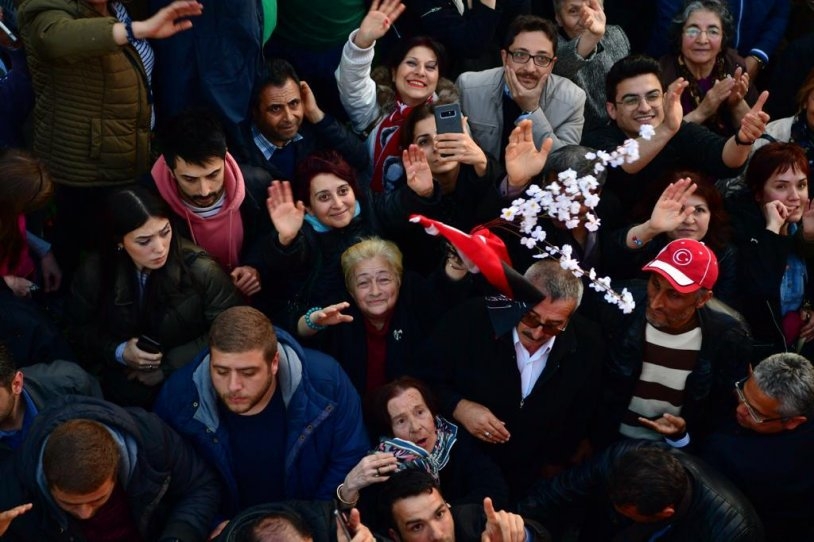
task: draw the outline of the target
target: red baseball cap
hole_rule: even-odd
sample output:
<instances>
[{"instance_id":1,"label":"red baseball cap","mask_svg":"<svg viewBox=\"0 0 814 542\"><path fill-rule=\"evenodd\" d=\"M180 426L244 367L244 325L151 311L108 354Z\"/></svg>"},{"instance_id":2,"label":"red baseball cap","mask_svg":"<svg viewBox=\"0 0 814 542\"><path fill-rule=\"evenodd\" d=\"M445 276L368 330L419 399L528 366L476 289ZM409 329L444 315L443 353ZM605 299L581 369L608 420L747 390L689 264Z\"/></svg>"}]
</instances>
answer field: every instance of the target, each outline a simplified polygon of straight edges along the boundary
<instances>
[{"instance_id":1,"label":"red baseball cap","mask_svg":"<svg viewBox=\"0 0 814 542\"><path fill-rule=\"evenodd\" d=\"M701 288L712 289L718 277L719 272L717 258L711 249L701 242L691 239L678 239L671 242L660 251L656 258L642 268L644 270L658 273L668 281L677 292L684 293L692 293Z\"/></svg>"}]
</instances>

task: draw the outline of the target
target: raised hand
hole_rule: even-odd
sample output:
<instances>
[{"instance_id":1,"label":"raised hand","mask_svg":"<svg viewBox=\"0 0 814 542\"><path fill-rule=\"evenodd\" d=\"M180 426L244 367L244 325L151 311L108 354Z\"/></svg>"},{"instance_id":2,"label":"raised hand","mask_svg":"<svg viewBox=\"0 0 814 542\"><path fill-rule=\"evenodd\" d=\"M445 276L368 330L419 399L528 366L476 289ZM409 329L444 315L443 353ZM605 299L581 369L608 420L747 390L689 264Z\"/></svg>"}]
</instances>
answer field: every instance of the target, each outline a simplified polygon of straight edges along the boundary
<instances>
[{"instance_id":1,"label":"raised hand","mask_svg":"<svg viewBox=\"0 0 814 542\"><path fill-rule=\"evenodd\" d=\"M346 476L343 482L342 490L342 498L348 502L354 502L358 499L360 490L373 484L384 482L388 480L390 475L396 473L398 461L392 453L380 452L376 452L362 458Z\"/></svg>"},{"instance_id":2,"label":"raised hand","mask_svg":"<svg viewBox=\"0 0 814 542\"><path fill-rule=\"evenodd\" d=\"M523 119L512 131L509 137L509 142L505 151L505 161L509 185L513 187L523 187L535 176L539 174L543 169L553 144L552 138L547 138L539 150L535 147L532 128L533 124L530 119Z\"/></svg>"},{"instance_id":3,"label":"raised hand","mask_svg":"<svg viewBox=\"0 0 814 542\"><path fill-rule=\"evenodd\" d=\"M137 21L132 23L132 27L135 37L142 39L146 38L155 39L160 39L168 37L192 27L192 22L185 18L201 15L203 10L203 5L193 0L178 0L157 11L155 15L144 21Z\"/></svg>"},{"instance_id":4,"label":"raised hand","mask_svg":"<svg viewBox=\"0 0 814 542\"><path fill-rule=\"evenodd\" d=\"M315 97L307 82L301 80L300 85L301 98L303 107L303 113L305 117L310 123L315 124L321 121L325 115L318 105Z\"/></svg>"},{"instance_id":5,"label":"raised hand","mask_svg":"<svg viewBox=\"0 0 814 542\"><path fill-rule=\"evenodd\" d=\"M490 443L504 443L508 441L510 437L510 433L505 429L505 423L495 417L493 413L486 407L478 403L463 399L456 405L452 416L463 425L470 433L474 437L482 441Z\"/></svg>"},{"instance_id":6,"label":"raised hand","mask_svg":"<svg viewBox=\"0 0 814 542\"><path fill-rule=\"evenodd\" d=\"M687 198L696 190L697 186L688 178L684 178L668 185L662 193L654 207L649 220L650 226L655 232L660 233L671 231L675 229L689 217L694 211L694 207L685 207Z\"/></svg>"},{"instance_id":7,"label":"raised hand","mask_svg":"<svg viewBox=\"0 0 814 542\"><path fill-rule=\"evenodd\" d=\"M740 128L737 134L738 139L742 141L753 142L759 138L764 132L770 117L763 109L764 105L767 100L769 95L768 91L763 91L759 96L755 104L750 109L742 119Z\"/></svg>"},{"instance_id":8,"label":"raised hand","mask_svg":"<svg viewBox=\"0 0 814 542\"><path fill-rule=\"evenodd\" d=\"M372 46L374 42L386 34L395 20L403 13L405 7L400 0L373 0L370 9L363 20L357 33L354 39L354 43L362 49L366 49Z\"/></svg>"},{"instance_id":9,"label":"raised hand","mask_svg":"<svg viewBox=\"0 0 814 542\"><path fill-rule=\"evenodd\" d=\"M732 95L735 82L734 78L728 77L715 81L712 88L708 90L703 99L697 108L704 117L706 119L714 115L718 110L721 104L729 99Z\"/></svg>"},{"instance_id":10,"label":"raised hand","mask_svg":"<svg viewBox=\"0 0 814 542\"><path fill-rule=\"evenodd\" d=\"M526 539L526 533L523 518L519 515L504 511L495 511L491 498L485 497L483 503L483 507L486 520L486 524L483 532L481 536L481 542L524 542Z\"/></svg>"},{"instance_id":11,"label":"raised hand","mask_svg":"<svg viewBox=\"0 0 814 542\"><path fill-rule=\"evenodd\" d=\"M606 28L606 17L602 5L596 0L589 0L584 3L580 9L580 23L583 28L595 36L600 38L604 36Z\"/></svg>"},{"instance_id":12,"label":"raised hand","mask_svg":"<svg viewBox=\"0 0 814 542\"><path fill-rule=\"evenodd\" d=\"M814 199L810 199L802 204L804 210L801 221L804 238L808 241L814 241Z\"/></svg>"},{"instance_id":13,"label":"raised hand","mask_svg":"<svg viewBox=\"0 0 814 542\"><path fill-rule=\"evenodd\" d=\"M353 317L349 315L341 314L345 310L351 305L347 302L341 302L324 308L311 314L310 319L315 324L323 326L331 326L343 323L348 323L353 321Z\"/></svg>"},{"instance_id":14,"label":"raised hand","mask_svg":"<svg viewBox=\"0 0 814 542\"><path fill-rule=\"evenodd\" d=\"M31 510L33 506L32 502L20 505L5 511L0 511L0 536L4 535L13 520L23 514Z\"/></svg>"},{"instance_id":15,"label":"raised hand","mask_svg":"<svg viewBox=\"0 0 814 542\"><path fill-rule=\"evenodd\" d=\"M688 82L682 78L678 78L668 86L663 98L664 118L663 124L673 133L676 133L680 128L683 117L683 109L680 101L682 93L688 87Z\"/></svg>"},{"instance_id":16,"label":"raised hand","mask_svg":"<svg viewBox=\"0 0 814 542\"><path fill-rule=\"evenodd\" d=\"M733 78L734 83L732 91L727 100L728 105L731 107L737 106L744 98L749 90L750 82L750 75L739 66L735 71Z\"/></svg>"},{"instance_id":17,"label":"raised hand","mask_svg":"<svg viewBox=\"0 0 814 542\"><path fill-rule=\"evenodd\" d=\"M686 422L682 417L673 415L666 413L656 420L650 420L643 417L638 418L639 423L648 428L656 432L669 438L678 436L684 434L686 430Z\"/></svg>"},{"instance_id":18,"label":"raised hand","mask_svg":"<svg viewBox=\"0 0 814 542\"><path fill-rule=\"evenodd\" d=\"M290 183L286 181L273 181L268 189L267 208L270 218L276 230L281 245L287 246L293 241L300 230L304 221L305 209L304 204L300 201L294 201Z\"/></svg>"},{"instance_id":19,"label":"raised hand","mask_svg":"<svg viewBox=\"0 0 814 542\"><path fill-rule=\"evenodd\" d=\"M763 204L762 209L766 224L766 229L767 229L777 234L787 231L786 226L786 221L790 214L785 204L778 200L774 200Z\"/></svg>"},{"instance_id":20,"label":"raised hand","mask_svg":"<svg viewBox=\"0 0 814 542\"><path fill-rule=\"evenodd\" d=\"M423 150L415 144L411 144L408 148L403 151L402 158L409 188L418 195L422 197L428 197L432 195L434 191L433 177L425 154Z\"/></svg>"},{"instance_id":21,"label":"raised hand","mask_svg":"<svg viewBox=\"0 0 814 542\"><path fill-rule=\"evenodd\" d=\"M438 153L440 162L457 162L474 166L478 175L481 176L485 174L487 165L487 158L485 153L472 138L466 129L466 117L461 119L464 127L463 133L447 133L439 134L434 137L434 149Z\"/></svg>"},{"instance_id":22,"label":"raised hand","mask_svg":"<svg viewBox=\"0 0 814 542\"><path fill-rule=\"evenodd\" d=\"M345 520L341 517L337 517L337 542L375 542L376 539L368 527L361 523L361 518L358 509L354 508L348 513L347 525L347 529L352 538L348 539L344 527L338 523Z\"/></svg>"}]
</instances>

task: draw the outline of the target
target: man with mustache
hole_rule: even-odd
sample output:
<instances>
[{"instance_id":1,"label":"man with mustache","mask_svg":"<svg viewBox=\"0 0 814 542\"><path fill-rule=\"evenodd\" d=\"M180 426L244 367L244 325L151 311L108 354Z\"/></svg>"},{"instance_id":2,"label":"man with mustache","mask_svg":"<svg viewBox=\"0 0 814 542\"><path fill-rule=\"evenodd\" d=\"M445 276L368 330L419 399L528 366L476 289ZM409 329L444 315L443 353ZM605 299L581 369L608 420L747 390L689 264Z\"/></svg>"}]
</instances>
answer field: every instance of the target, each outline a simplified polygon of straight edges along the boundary
<instances>
[{"instance_id":1,"label":"man with mustache","mask_svg":"<svg viewBox=\"0 0 814 542\"><path fill-rule=\"evenodd\" d=\"M614 308L604 314L602 324L608 346L603 384L602 430L594 436L600 446L619 438L661 440L664 433L660 427L681 422L682 427L670 432L668 443L683 447L688 441L686 429L691 431L694 438L708 433L729 414L735 405L731 383L746 375L746 366L751 354L751 338L744 324L726 311L726 306L716 300L712 305L713 287L718 276L718 265L716 255L703 243L690 239L677 239L668 244L643 270L650 272L645 295L633 293L637 306L631 315L623 315Z\"/></svg>"},{"instance_id":2,"label":"man with mustache","mask_svg":"<svg viewBox=\"0 0 814 542\"><path fill-rule=\"evenodd\" d=\"M248 298L261 290L260 257L252 257L251 249L254 239L271 230L271 223L265 208L266 184L244 179L243 172L227 149L225 132L220 122L208 111L191 109L180 114L170 120L162 131L161 138L163 154L152 167L152 178L159 193L177 217L173 222L175 229L208 252L231 277L236 287Z\"/></svg>"},{"instance_id":3,"label":"man with mustache","mask_svg":"<svg viewBox=\"0 0 814 542\"><path fill-rule=\"evenodd\" d=\"M502 162L509 135L518 122L527 118L532 120L534 142L538 149L549 136L553 141L553 150L565 145L579 143L584 123L585 92L570 80L550 73L556 61L557 31L552 21L531 15L521 15L511 23L501 53L503 67L477 72L465 72L457 79L456 86L460 89L462 110L467 115L473 138L484 151Z\"/></svg>"}]
</instances>

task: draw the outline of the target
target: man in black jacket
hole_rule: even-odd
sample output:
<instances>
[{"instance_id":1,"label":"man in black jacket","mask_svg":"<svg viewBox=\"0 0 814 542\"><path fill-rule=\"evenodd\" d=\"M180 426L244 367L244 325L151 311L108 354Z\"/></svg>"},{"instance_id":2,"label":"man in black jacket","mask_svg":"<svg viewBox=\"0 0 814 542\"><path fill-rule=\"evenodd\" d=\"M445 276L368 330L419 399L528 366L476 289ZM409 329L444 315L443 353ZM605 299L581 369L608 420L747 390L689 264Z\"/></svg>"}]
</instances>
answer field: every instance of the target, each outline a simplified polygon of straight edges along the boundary
<instances>
[{"instance_id":1,"label":"man in black jacket","mask_svg":"<svg viewBox=\"0 0 814 542\"><path fill-rule=\"evenodd\" d=\"M12 542L89 540L192 542L206 540L219 502L217 481L206 465L185 442L156 416L139 409L125 409L98 399L68 396L39 414L22 447L11 460L4 463L0 475L0 511L12 511L12 514L0 513L0 536ZM19 507L28 503L34 504L29 510Z\"/></svg>"},{"instance_id":2,"label":"man in black jacket","mask_svg":"<svg viewBox=\"0 0 814 542\"><path fill-rule=\"evenodd\" d=\"M553 479L539 482L517 508L523 516L538 521L553 531L584 508L588 519L581 526L580 541L610 540L676 542L763 542L763 529L755 511L747 500L728 480L692 456L670 448L666 444L628 440L616 444L587 462L563 473Z\"/></svg>"}]
</instances>

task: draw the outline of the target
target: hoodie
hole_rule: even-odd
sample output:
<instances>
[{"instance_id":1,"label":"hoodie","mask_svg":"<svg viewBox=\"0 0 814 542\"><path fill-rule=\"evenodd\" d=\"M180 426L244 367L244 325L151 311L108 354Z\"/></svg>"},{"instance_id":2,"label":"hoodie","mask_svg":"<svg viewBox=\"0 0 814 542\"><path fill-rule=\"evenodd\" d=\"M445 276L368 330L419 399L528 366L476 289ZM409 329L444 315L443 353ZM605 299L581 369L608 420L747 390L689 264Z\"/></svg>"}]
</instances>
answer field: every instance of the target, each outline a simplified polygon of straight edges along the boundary
<instances>
[{"instance_id":1,"label":"hoodie","mask_svg":"<svg viewBox=\"0 0 814 542\"><path fill-rule=\"evenodd\" d=\"M181 199L175 179L163 155L157 160L151 172L157 188L162 197L176 214L186 221L192 241L203 248L228 272L239 265L239 257L243 243L244 233L240 209L246 194L243 176L234 158L227 152L224 163L224 179L225 199L223 207L216 215L206 218L201 217L188 208Z\"/></svg>"}]
</instances>

